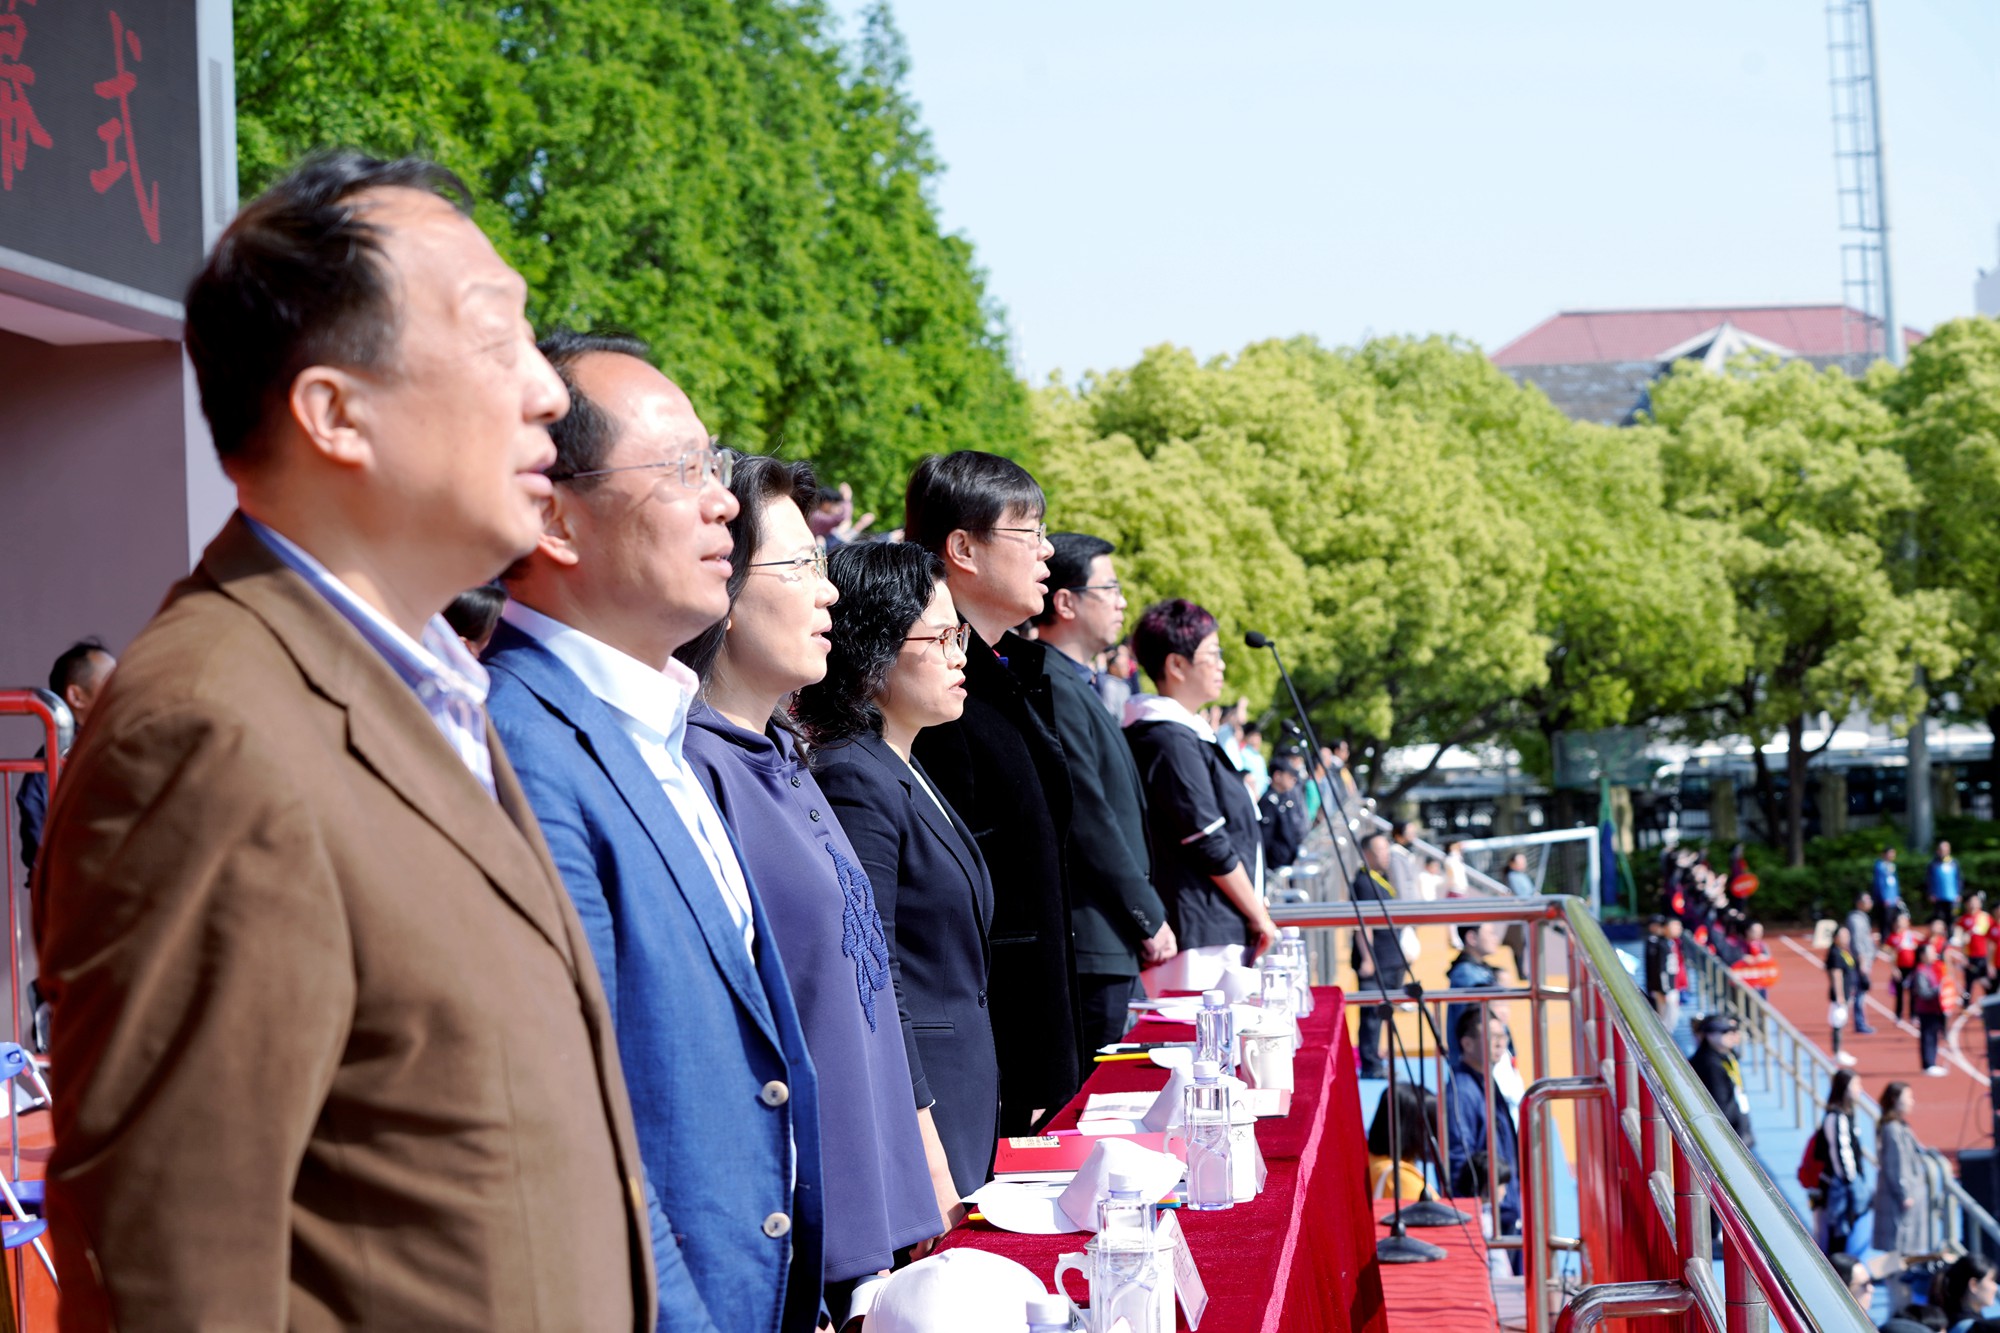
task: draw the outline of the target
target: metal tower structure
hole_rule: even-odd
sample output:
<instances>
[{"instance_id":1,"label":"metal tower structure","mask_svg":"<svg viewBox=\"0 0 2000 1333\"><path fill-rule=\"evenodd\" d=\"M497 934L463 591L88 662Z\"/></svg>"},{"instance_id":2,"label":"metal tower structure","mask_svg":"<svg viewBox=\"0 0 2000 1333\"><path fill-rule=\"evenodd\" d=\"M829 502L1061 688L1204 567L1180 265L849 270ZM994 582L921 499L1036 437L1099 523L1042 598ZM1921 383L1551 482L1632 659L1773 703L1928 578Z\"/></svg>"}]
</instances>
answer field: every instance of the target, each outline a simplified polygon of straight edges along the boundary
<instances>
[{"instance_id":1,"label":"metal tower structure","mask_svg":"<svg viewBox=\"0 0 2000 1333\"><path fill-rule=\"evenodd\" d=\"M1842 284L1845 352L1851 369L1857 372L1880 356L1900 367L1906 350L1896 322L1890 271L1879 92L1872 0L1827 0L1826 14L1838 203L1842 240Z\"/></svg>"}]
</instances>

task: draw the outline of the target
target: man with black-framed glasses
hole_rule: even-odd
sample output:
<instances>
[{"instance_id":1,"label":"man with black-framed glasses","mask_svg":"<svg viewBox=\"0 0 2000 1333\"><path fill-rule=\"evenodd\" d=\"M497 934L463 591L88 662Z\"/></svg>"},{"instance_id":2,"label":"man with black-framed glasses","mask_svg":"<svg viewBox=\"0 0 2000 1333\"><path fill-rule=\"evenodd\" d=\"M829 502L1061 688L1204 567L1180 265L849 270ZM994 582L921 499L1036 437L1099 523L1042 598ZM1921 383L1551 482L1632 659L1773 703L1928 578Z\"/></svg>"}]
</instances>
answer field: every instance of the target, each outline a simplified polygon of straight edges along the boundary
<instances>
[{"instance_id":1,"label":"man with black-framed glasses","mask_svg":"<svg viewBox=\"0 0 2000 1333\"><path fill-rule=\"evenodd\" d=\"M960 720L924 729L913 750L940 792L972 832L987 864L994 892L989 1002L1001 1080L1001 1134L1023 1135L1046 1113L1061 1108L1080 1086L1087 1051L1082 1047L1065 854L1073 805L1068 757L1057 735L1052 683L1044 668L1047 647L1011 631L1043 610L1049 557L1043 492L1026 470L999 455L966 451L922 459L906 488L905 536L942 558L954 604L973 632L965 654L966 707Z\"/></svg>"},{"instance_id":2,"label":"man with black-framed glasses","mask_svg":"<svg viewBox=\"0 0 2000 1333\"><path fill-rule=\"evenodd\" d=\"M1126 603L1113 562L1114 546L1103 538L1077 533L1055 533L1049 539L1052 548L1044 607L1034 620L1038 641L1051 649L1043 657L1043 672L1051 687L1055 729L1068 757L1074 804L1067 858L1072 893L1071 913L1082 1024L1082 1059L1087 1063L1100 1046L1121 1039L1130 1024L1129 1002L1139 997L1139 969L1166 961L1177 947L1164 905L1152 881L1144 796L1138 767L1121 731L1094 691L1092 661L1123 638Z\"/></svg>"},{"instance_id":3,"label":"man with black-framed glasses","mask_svg":"<svg viewBox=\"0 0 2000 1333\"><path fill-rule=\"evenodd\" d=\"M605 983L636 1122L657 1266L661 1331L771 1333L812 1327L820 1306L823 1216L817 1083L786 974L759 894L713 801L681 750L699 680L673 653L729 613L733 456L718 450L685 394L647 361L645 344L624 336L555 333L539 345L570 393L570 414L550 429L557 453L538 546L505 575L510 599L486 654L494 725L518 761L521 778Z\"/></svg>"}]
</instances>

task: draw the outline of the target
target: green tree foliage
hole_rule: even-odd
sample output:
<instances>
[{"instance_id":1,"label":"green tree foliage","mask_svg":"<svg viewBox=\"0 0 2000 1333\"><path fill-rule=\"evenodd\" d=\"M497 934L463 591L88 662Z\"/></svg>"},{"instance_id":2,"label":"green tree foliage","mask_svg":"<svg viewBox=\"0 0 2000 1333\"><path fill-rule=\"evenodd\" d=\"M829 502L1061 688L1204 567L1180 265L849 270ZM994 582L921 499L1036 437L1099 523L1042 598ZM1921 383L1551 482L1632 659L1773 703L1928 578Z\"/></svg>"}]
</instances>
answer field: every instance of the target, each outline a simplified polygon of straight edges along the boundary
<instances>
[{"instance_id":1,"label":"green tree foliage","mask_svg":"<svg viewBox=\"0 0 2000 1333\"><path fill-rule=\"evenodd\" d=\"M1918 586L1944 591L1964 627L1966 652L1956 673L1936 680L1941 690L1956 698L1959 713L2000 725L2000 522L2000 332L2000 320L1963 318L1941 326L1913 350L1906 370L1886 389L1885 399L1901 418L1897 444L1924 496L1910 531L1915 560L1910 573Z\"/></svg>"},{"instance_id":2,"label":"green tree foliage","mask_svg":"<svg viewBox=\"0 0 2000 1333\"><path fill-rule=\"evenodd\" d=\"M424 152L460 172L478 194L478 220L529 281L535 322L626 326L652 341L662 365L731 444L814 459L831 479L851 481L862 504L894 516L910 468L922 454L967 446L1017 455L1028 439L1028 394L1009 368L1004 328L965 239L941 232L928 189L940 169L903 87L907 59L884 6L868 11L852 43L835 41L825 7L814 0L535 0L500 7L453 0L240 0L236 7L240 178L247 197L315 146L346 143L380 153Z\"/></svg>"},{"instance_id":3,"label":"green tree foliage","mask_svg":"<svg viewBox=\"0 0 2000 1333\"><path fill-rule=\"evenodd\" d=\"M1755 744L1758 795L1768 829L1782 829L1791 864L1803 863L1803 794L1813 753L1802 743L1808 720L1825 712L1837 722L1864 708L1877 717L1912 717L1926 703L1915 672L1947 673L1957 661L1949 598L1932 590L1900 590L1893 568L1904 531L1922 498L1893 442L1895 420L1872 392L1837 370L1817 371L1803 362L1744 361L1720 376L1682 365L1653 388L1653 416L1666 434L1663 448L1668 504L1680 514L1715 525L1747 657L1737 680L1718 698L1708 724L1719 733L1745 736ZM1781 819L1763 745L1781 731L1788 736L1787 792Z\"/></svg>"}]
</instances>

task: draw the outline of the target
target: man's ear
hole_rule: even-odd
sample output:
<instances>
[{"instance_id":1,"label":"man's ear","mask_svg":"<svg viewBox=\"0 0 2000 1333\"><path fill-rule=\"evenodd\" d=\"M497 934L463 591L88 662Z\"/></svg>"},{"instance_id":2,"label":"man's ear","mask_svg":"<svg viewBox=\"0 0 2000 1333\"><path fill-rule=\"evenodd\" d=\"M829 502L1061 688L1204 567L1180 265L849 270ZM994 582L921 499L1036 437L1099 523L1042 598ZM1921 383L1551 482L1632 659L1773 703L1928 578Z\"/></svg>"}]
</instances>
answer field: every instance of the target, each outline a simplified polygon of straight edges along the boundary
<instances>
[{"instance_id":1,"label":"man's ear","mask_svg":"<svg viewBox=\"0 0 2000 1333\"><path fill-rule=\"evenodd\" d=\"M979 556L978 545L971 533L963 529L954 529L947 537L941 554L949 570L975 576L979 573Z\"/></svg>"},{"instance_id":2,"label":"man's ear","mask_svg":"<svg viewBox=\"0 0 2000 1333\"><path fill-rule=\"evenodd\" d=\"M564 568L575 567L581 558L578 536L581 516L578 498L563 485L556 485L549 496L539 500L544 525L536 549L553 563Z\"/></svg>"},{"instance_id":3,"label":"man's ear","mask_svg":"<svg viewBox=\"0 0 2000 1333\"><path fill-rule=\"evenodd\" d=\"M315 365L298 372L291 384L287 405L289 416L310 447L327 460L349 467L361 467L372 461L369 427L373 404L369 400L367 383L349 372L335 367Z\"/></svg>"}]
</instances>

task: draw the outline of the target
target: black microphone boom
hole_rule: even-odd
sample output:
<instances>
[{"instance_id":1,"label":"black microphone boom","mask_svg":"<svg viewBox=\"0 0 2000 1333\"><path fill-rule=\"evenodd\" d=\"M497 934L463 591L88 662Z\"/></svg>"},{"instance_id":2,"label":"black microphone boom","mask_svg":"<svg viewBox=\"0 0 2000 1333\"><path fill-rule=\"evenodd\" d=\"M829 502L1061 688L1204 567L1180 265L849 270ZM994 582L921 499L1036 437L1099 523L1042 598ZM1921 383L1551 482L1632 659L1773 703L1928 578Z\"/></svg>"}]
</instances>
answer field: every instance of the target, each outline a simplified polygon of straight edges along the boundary
<instances>
[{"instance_id":1,"label":"black microphone boom","mask_svg":"<svg viewBox=\"0 0 2000 1333\"><path fill-rule=\"evenodd\" d=\"M1366 953L1376 984L1379 1001L1389 1008L1387 1025L1391 1050L1387 1093L1391 1142L1393 1210L1388 1218L1392 1233L1378 1242L1378 1260L1390 1263L1430 1262L1444 1257L1444 1249L1406 1235L1405 1226L1466 1226L1470 1216L1447 1205L1421 1200L1405 1206L1402 1201L1396 1066L1408 1054L1400 1049L1394 1008L1382 979L1383 973L1359 902L1349 896L1348 903L1355 920L1355 939ZM1308 713L1273 638L1252 629L1243 635L1246 647L1270 649L1311 749L1307 773L1321 751ZM1430 1028L1442 1061L1447 1049L1435 1019L1424 1004L1421 985L1411 978L1403 993L1417 1003L1421 1034L1424 1027ZM1390 932L1400 931L1385 899L1371 903ZM1443 1163L1430 1117L1423 1118L1433 1160ZM1330 837L1339 842L1328 801L1321 800L1321 813Z\"/></svg>"}]
</instances>

